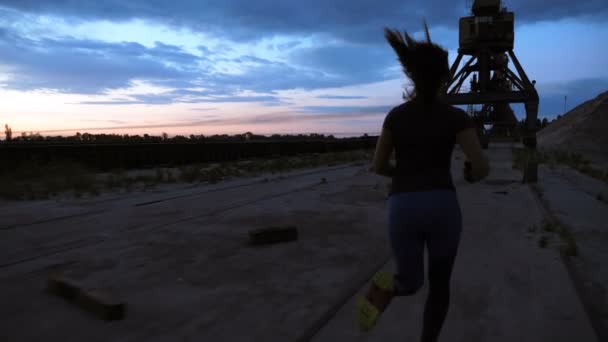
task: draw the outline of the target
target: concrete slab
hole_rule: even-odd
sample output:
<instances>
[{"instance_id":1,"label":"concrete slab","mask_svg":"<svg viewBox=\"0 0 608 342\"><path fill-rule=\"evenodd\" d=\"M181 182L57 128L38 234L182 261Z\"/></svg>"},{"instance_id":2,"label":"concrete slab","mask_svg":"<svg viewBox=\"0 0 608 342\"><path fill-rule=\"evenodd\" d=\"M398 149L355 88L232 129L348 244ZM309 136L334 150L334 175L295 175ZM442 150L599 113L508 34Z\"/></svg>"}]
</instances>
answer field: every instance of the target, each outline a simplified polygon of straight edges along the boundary
<instances>
[{"instance_id":1,"label":"concrete slab","mask_svg":"<svg viewBox=\"0 0 608 342\"><path fill-rule=\"evenodd\" d=\"M458 193L463 213L464 231L453 275L451 307L440 341L451 341L598 341L596 337L565 268L558 254L553 249L541 249L537 243L537 236L529 233L529 227L540 224L542 217L528 185L508 181L521 179L520 173L511 169L511 149L502 147L489 149L492 168L491 176L481 184L471 185L458 181ZM422 291L415 296L396 299L382 316L376 327L372 331L365 333L358 330L354 316L355 298L354 296L312 340L316 342L329 341L418 341L420 337L423 307L427 291L426 284ZM459 169L454 168L454 179L462 179ZM394 265L391 260L383 269L394 271ZM359 296L366 290L367 284L359 289Z\"/></svg>"},{"instance_id":2,"label":"concrete slab","mask_svg":"<svg viewBox=\"0 0 608 342\"><path fill-rule=\"evenodd\" d=\"M179 340L282 341L299 339L331 308L336 299L343 296L344 289L363 282L360 273L372 273L388 256L386 233L386 187L383 180L368 173L363 166L327 169L320 173L271 180L246 187L237 187L140 206L133 200L130 205L117 206L108 201L104 213L24 226L0 232L3 246L2 260L13 261L2 268L0 287L0 323L0 339L14 341L56 340L93 341L170 341ZM125 319L108 325L43 292L47 274L61 270L89 288L107 289L126 299L129 310ZM298 226L301 235L297 242L258 247L248 246L248 230L276 224ZM71 246L71 241L80 241L81 245Z\"/></svg>"},{"instance_id":3,"label":"concrete slab","mask_svg":"<svg viewBox=\"0 0 608 342\"><path fill-rule=\"evenodd\" d=\"M320 172L337 172L334 177L346 168L341 167L302 171L250 180L238 180L224 184L194 188L178 189L118 196L114 201L108 201L95 199L88 201L64 201L54 204L60 213L63 207L78 207L82 214L74 216L60 216L53 209L53 201L41 201L35 209L29 209L28 205L18 202L13 204L15 212L29 212L27 219L16 224L12 221L9 229L0 229L0 267L55 253L96 244L102 241L111 240L115 235L140 229L150 230L170 224L177 224L182 221L204 216L242 206L249 202L253 202L293 191L299 188L318 185L320 181ZM11 207L4 207L5 217L10 217ZM7 227L6 220L0 218L0 226ZM268 183L259 181L268 178ZM39 210L43 207L52 209L47 210ZM149 205L140 204L153 203Z\"/></svg>"},{"instance_id":4,"label":"concrete slab","mask_svg":"<svg viewBox=\"0 0 608 342\"><path fill-rule=\"evenodd\" d=\"M538 186L542 199L549 209L560 222L566 225L573 235L578 247L578 256L568 258L567 262L579 293L591 317L592 322L601 340L608 340L608 204L596 198L599 193L608 194L608 184L565 167L551 168L543 166L539 169L540 180Z\"/></svg>"},{"instance_id":5,"label":"concrete slab","mask_svg":"<svg viewBox=\"0 0 608 342\"><path fill-rule=\"evenodd\" d=\"M389 257L386 215L386 179L369 174L364 165L302 172L296 177L277 178L266 181L242 180L209 186L183 188L57 204L71 209L55 209L50 202L12 208L20 213L19 219L11 218L11 207L0 209L0 227L13 226L0 232L0 340L15 341L59 340L64 341L198 341L202 340L255 341L306 341L320 328L314 340L417 340L424 294L395 301L374 331L363 336L354 325L353 303L346 303L328 324L324 318L340 307ZM509 145L491 147L493 171L491 182L472 186L461 180L462 155L456 152L453 170L464 214L465 230L453 282L453 306L444 331L445 341L596 341L561 262L554 250L538 248L536 237L527 230L542 219L529 189L520 183L521 175L511 169ZM129 309L125 320L106 324L43 292L48 274L60 270L91 288L107 289L126 299ZM298 242L258 247L247 246L248 230L271 225L296 225L301 232ZM87 214L58 218L69 211Z\"/></svg>"}]
</instances>

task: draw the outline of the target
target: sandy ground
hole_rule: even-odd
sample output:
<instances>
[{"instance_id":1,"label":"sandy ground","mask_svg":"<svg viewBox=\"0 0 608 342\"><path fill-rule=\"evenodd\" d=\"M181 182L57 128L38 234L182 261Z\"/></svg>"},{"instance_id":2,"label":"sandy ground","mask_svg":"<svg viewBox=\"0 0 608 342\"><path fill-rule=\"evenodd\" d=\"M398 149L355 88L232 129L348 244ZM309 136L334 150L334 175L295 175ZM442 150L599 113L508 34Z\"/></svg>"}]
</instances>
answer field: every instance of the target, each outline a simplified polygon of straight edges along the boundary
<instances>
[{"instance_id":1,"label":"sandy ground","mask_svg":"<svg viewBox=\"0 0 608 342\"><path fill-rule=\"evenodd\" d=\"M603 170L608 169L608 129L608 91L607 91L575 107L558 120L555 121L537 133L539 148L550 150L554 149L563 150L579 153L591 161L593 165Z\"/></svg>"},{"instance_id":2,"label":"sandy ground","mask_svg":"<svg viewBox=\"0 0 608 342\"><path fill-rule=\"evenodd\" d=\"M91 200L3 204L0 211L0 340L13 341L141 341L208 340L231 341L356 341L417 340L425 289L417 296L395 300L372 333L359 333L354 323L353 294L365 288L365 283L379 267L393 269L387 237L386 179L368 173L365 166L347 166L294 172L280 176L243 179L212 185L193 187L184 186L126 195L107 194ZM475 185L466 184L461 177L462 156L455 152L454 175L464 216L464 232L453 280L453 302L442 341L597 341L565 266L553 248L539 249L536 236L527 229L543 220L538 204L528 186L520 183L521 175L512 169L509 145L490 145L493 173L488 181ZM128 302L128 315L124 321L105 323L44 292L46 277L59 270L83 282L87 287L112 289ZM245 245L248 229L291 223L299 227L300 237L297 242L255 248Z\"/></svg>"}]
</instances>

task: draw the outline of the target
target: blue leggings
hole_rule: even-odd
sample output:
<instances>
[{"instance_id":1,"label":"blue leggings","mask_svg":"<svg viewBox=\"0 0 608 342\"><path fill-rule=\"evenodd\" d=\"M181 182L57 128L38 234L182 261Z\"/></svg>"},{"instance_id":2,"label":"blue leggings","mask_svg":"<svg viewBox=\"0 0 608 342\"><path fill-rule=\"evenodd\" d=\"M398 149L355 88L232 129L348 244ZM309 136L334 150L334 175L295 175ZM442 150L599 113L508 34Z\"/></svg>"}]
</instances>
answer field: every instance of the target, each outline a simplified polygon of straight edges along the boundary
<instances>
[{"instance_id":1,"label":"blue leggings","mask_svg":"<svg viewBox=\"0 0 608 342\"><path fill-rule=\"evenodd\" d=\"M397 267L395 276L396 296L406 296L414 294L421 288L424 282L424 246L428 248L429 274L429 292L425 307L422 341L436 341L448 311L450 296L450 280L455 258L457 253L462 227L462 216L456 192L452 190L435 190L419 192L408 192L393 194L389 200L389 233L392 250Z\"/></svg>"}]
</instances>

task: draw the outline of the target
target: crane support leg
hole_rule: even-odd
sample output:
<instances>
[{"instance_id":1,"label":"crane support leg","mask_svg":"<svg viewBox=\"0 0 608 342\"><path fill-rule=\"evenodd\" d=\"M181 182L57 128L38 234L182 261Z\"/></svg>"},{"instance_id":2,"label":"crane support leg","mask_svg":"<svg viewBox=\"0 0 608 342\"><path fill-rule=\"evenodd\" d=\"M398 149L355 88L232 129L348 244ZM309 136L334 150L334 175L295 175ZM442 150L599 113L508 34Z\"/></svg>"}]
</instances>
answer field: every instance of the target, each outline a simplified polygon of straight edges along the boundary
<instances>
[{"instance_id":1,"label":"crane support leg","mask_svg":"<svg viewBox=\"0 0 608 342\"><path fill-rule=\"evenodd\" d=\"M526 115L526 119L524 129L524 135L522 140L526 151L526 158L523 173L523 182L528 183L535 183L538 179L538 155L536 147L537 143L536 138L538 110L538 100L533 100L525 103Z\"/></svg>"}]
</instances>

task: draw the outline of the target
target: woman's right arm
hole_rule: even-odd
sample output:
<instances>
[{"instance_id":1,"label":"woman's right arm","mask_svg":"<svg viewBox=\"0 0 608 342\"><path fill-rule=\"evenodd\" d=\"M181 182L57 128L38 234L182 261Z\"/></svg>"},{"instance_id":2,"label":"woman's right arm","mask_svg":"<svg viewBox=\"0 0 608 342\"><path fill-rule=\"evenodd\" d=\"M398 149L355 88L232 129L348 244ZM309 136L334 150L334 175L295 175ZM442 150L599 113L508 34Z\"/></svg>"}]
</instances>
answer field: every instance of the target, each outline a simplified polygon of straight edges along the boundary
<instances>
[{"instance_id":1,"label":"woman's right arm","mask_svg":"<svg viewBox=\"0 0 608 342\"><path fill-rule=\"evenodd\" d=\"M484 155L476 132L475 128L467 128L456 134L456 141L461 147L464 153L471 165L471 176L473 183L481 180L488 176L489 172L489 164L488 160Z\"/></svg>"}]
</instances>

